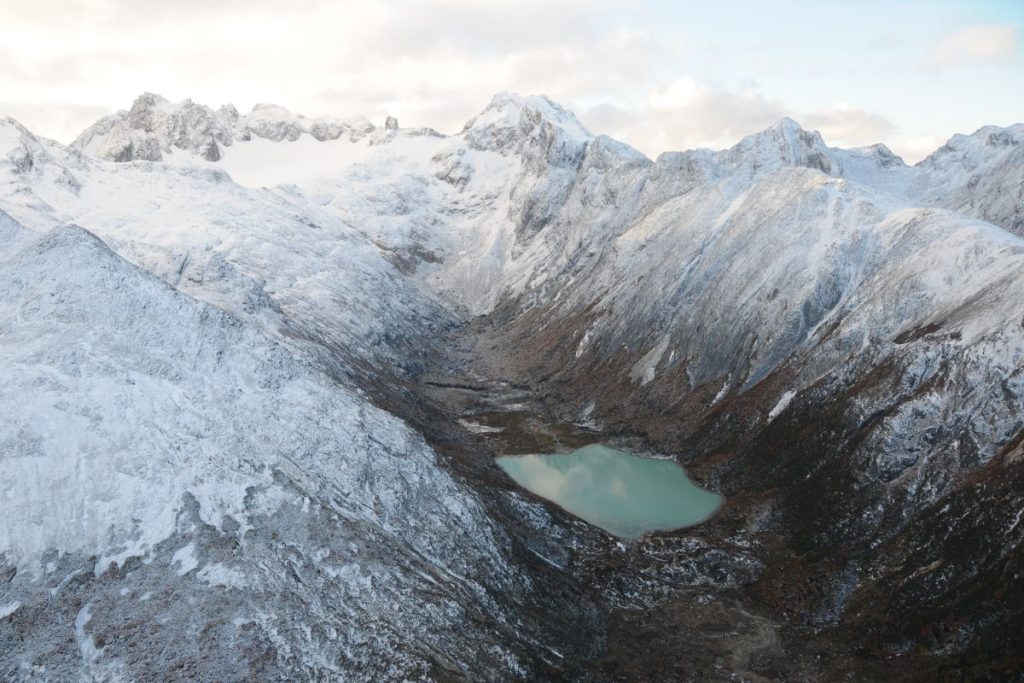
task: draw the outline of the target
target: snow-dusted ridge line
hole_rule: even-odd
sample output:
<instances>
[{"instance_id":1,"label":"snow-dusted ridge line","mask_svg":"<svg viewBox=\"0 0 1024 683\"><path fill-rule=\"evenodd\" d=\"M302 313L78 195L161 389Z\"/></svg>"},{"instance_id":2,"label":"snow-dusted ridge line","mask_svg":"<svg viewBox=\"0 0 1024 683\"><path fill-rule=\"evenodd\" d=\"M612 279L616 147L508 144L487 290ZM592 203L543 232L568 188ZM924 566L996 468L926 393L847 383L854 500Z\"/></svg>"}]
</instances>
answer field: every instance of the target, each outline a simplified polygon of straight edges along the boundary
<instances>
[{"instance_id":1,"label":"snow-dusted ridge line","mask_svg":"<svg viewBox=\"0 0 1024 683\"><path fill-rule=\"evenodd\" d=\"M311 338L359 357L385 355L397 366L394 347L425 325L425 319L444 319L434 296L408 282L389 260L397 259L393 252L382 252L363 226L293 192L273 192L236 185L224 171L206 162L173 164L157 162L111 163L92 159L54 142L37 138L19 127L0 125L0 162L0 207L34 233L73 222L99 235L126 258L186 292L227 310L290 344ZM400 321L400 331L390 323Z\"/></svg>"},{"instance_id":2,"label":"snow-dusted ridge line","mask_svg":"<svg viewBox=\"0 0 1024 683\"><path fill-rule=\"evenodd\" d=\"M129 108L104 117L81 133L70 145L98 157L120 161L135 159L160 160L162 151L187 150L212 162L220 158L215 143L227 146L256 139L293 142L305 135L322 142L346 137L353 143L380 129L363 116L308 118L275 104L256 104L248 114L242 114L230 103L215 109L188 99L174 103L155 93L142 93ZM458 134L468 136L473 145L506 147L508 141L488 139L487 131L509 131L529 126L524 120L547 121L577 143L584 143L596 137L570 111L544 95L523 95L512 92L499 92L482 112L469 119ZM826 147L818 131L804 129L791 117L785 117L762 131L748 135L727 151L733 158L756 154L767 145L776 146L791 165L824 165L823 171L834 161L832 154L875 157L884 168L907 165L882 142L849 149ZM983 126L970 135L958 134L916 165L935 169L958 165L968 172L980 166L978 147L985 145L1018 145L1024 135L1024 122L1005 127ZM152 141L132 146L130 152L104 137L115 136L118 143L129 142L133 133L152 135ZM711 152L705 149L665 150L663 154ZM398 130L397 120L388 116L382 130ZM416 129L436 135L431 129Z\"/></svg>"},{"instance_id":3,"label":"snow-dusted ridge line","mask_svg":"<svg viewBox=\"0 0 1024 683\"><path fill-rule=\"evenodd\" d=\"M363 163L375 154L373 147L416 136L445 137L429 129L401 129L390 116L384 127L376 127L363 117L308 119L275 105L260 105L244 116L228 104L216 110L186 100L177 104L146 92L127 110L105 117L82 133L71 146L93 157L118 161L143 160L217 162L238 180L252 186L283 184L308 185L318 177L337 177L348 165ZM755 178L787 166L805 166L855 182L880 193L896 196L896 202L962 208L1020 234L1024 231L1024 215L1007 196L1007 190L1019 185L1024 123L1002 128L987 125L970 135L957 135L916 166L908 166L882 143L854 149L830 148L816 131L807 131L787 117L766 129L746 137L727 150L666 151L657 160L678 158L710 179L727 176ZM469 120L457 136L473 149L519 154L531 168L577 166L589 146L604 140L621 148L617 154L646 158L626 145L590 133L571 112L546 97L498 93L481 113ZM467 170L450 168L446 172L457 182L465 182Z\"/></svg>"},{"instance_id":4,"label":"snow-dusted ridge line","mask_svg":"<svg viewBox=\"0 0 1024 683\"><path fill-rule=\"evenodd\" d=\"M231 105L225 105L216 110L189 100L173 103L154 93L144 93L136 99L130 110L123 110L103 118L81 133L71 145L93 156L118 161L144 160L159 161L174 149L187 151L209 161L219 161L225 147L255 139L293 142L306 135L320 141L336 140L343 137L353 142L360 140L376 130L375 126L362 116L344 119L325 117L309 119L276 105L260 104L244 115Z\"/></svg>"}]
</instances>

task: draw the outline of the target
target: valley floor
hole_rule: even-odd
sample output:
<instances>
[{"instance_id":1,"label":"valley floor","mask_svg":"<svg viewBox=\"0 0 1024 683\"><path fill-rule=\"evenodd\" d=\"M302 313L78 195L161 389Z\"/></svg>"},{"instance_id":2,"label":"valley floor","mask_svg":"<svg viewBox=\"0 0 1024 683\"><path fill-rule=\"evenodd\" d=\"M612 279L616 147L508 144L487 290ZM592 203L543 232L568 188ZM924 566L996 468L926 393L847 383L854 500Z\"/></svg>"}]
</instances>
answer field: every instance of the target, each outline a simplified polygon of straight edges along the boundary
<instances>
[{"instance_id":1,"label":"valley floor","mask_svg":"<svg viewBox=\"0 0 1024 683\"><path fill-rule=\"evenodd\" d=\"M871 680L990 680L992 662L978 650L943 655L922 648L894 652L882 629L863 623L844 624L842 604L823 616L821 603L844 600L850 588L836 584L833 569L852 558L829 556L823 570L820 557L802 556L787 545L785 534L758 528L769 495L743 492L728 500L718 514L706 523L672 532L659 532L637 541L620 541L577 519L551 503L517 487L493 461L500 455L561 452L600 442L641 454L674 456L685 463L687 444L647 438L643 416L633 425L609 425L588 419L565 420L567 403L552 383L516 373L493 340L503 334L483 317L453 331L444 346L451 352L422 375L414 393L421 407L428 406L428 421L413 419L452 470L488 502L490 512L514 538L519 560L543 586L571 586L595 609L562 616L568 627L549 653L538 653L542 668L550 664L552 677L576 680L712 681ZM1012 678L1021 665L1012 657L994 663ZM707 465L689 462L691 476L700 481ZM532 610L564 609L564 603L539 602ZM410 411L394 402L387 408L401 415Z\"/></svg>"}]
</instances>

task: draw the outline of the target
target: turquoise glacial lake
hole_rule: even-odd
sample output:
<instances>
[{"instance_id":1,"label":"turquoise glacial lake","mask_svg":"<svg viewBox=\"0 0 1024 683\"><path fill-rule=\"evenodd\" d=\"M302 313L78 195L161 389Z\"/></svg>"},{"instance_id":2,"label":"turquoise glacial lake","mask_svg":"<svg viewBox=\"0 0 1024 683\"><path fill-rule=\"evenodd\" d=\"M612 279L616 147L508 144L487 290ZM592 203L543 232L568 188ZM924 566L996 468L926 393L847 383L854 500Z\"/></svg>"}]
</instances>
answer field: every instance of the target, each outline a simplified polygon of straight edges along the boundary
<instances>
[{"instance_id":1,"label":"turquoise glacial lake","mask_svg":"<svg viewBox=\"0 0 1024 683\"><path fill-rule=\"evenodd\" d=\"M643 458L595 443L566 454L510 456L497 458L497 463L519 484L530 491L557 504L568 512L620 538L635 539L653 531L678 529L704 521L714 513L722 502L722 497L716 493L702 489L690 481L682 467L672 461Z\"/></svg>"}]
</instances>

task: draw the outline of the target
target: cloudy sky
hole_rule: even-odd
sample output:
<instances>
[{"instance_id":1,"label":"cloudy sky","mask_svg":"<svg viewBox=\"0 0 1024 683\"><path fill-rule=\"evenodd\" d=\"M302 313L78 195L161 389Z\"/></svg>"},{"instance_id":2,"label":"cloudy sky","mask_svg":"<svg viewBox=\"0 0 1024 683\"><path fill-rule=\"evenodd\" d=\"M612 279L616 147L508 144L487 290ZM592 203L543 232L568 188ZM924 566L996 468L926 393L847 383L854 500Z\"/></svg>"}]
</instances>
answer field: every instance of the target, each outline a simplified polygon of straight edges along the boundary
<instances>
[{"instance_id":1,"label":"cloudy sky","mask_svg":"<svg viewBox=\"0 0 1024 683\"><path fill-rule=\"evenodd\" d=\"M100 115L127 107L144 90L214 105L233 103L243 110L259 102L279 103L304 114L365 115L378 122L391 113L404 125L425 125L454 133L499 90L545 94L573 109L591 130L627 141L650 155L669 149L726 146L786 115L822 132L830 144L848 146L883 141L913 163L956 132L970 132L987 123L1006 125L1024 120L1023 2L1019 0L791 1L786 2L593 0L289 0L31 0L0 0L0 114L13 116L38 133L66 142Z\"/></svg>"}]
</instances>

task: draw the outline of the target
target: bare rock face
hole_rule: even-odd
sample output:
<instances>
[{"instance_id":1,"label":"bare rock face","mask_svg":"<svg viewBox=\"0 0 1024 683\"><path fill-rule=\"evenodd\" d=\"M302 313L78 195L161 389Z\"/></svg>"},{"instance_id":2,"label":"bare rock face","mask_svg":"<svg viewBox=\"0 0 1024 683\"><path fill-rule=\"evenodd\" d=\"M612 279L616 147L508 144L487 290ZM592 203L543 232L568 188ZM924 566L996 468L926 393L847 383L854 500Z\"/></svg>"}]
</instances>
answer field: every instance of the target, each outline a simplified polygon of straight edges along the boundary
<instances>
[{"instance_id":1,"label":"bare rock face","mask_svg":"<svg viewBox=\"0 0 1024 683\"><path fill-rule=\"evenodd\" d=\"M320 141L335 140L345 136L350 142L355 142L364 138L376 129L367 119L358 118L346 121L327 119L315 119L310 123L309 132L314 138Z\"/></svg>"}]
</instances>

